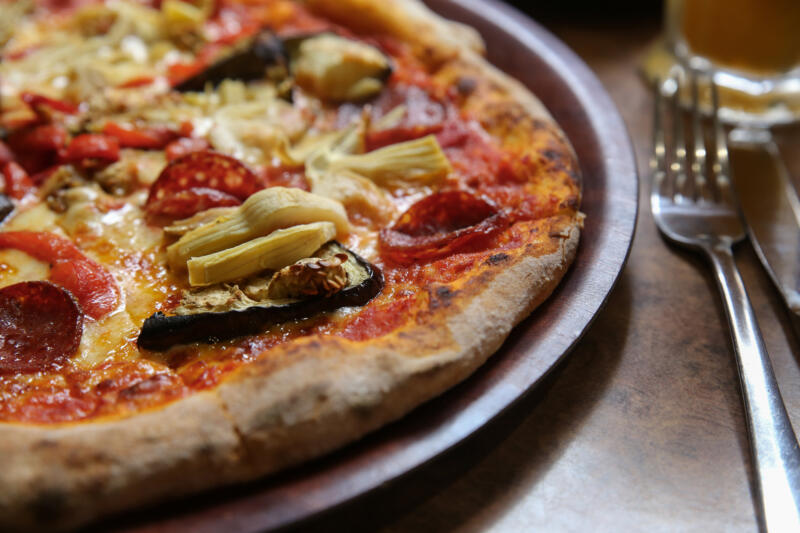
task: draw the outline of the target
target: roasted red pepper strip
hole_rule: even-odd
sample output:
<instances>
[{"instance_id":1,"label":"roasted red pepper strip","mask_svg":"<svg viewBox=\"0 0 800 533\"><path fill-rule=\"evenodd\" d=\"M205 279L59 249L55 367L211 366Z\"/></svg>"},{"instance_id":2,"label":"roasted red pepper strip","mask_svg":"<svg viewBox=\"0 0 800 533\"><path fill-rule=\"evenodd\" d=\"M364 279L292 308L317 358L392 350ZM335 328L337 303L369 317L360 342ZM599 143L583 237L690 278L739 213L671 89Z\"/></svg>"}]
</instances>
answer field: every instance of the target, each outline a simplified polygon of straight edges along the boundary
<instances>
[{"instance_id":1,"label":"roasted red pepper strip","mask_svg":"<svg viewBox=\"0 0 800 533\"><path fill-rule=\"evenodd\" d=\"M177 63L173 64L168 67L167 76L171 86L177 85L181 82L201 72L206 66L206 62L196 61L192 63Z\"/></svg>"},{"instance_id":2,"label":"roasted red pepper strip","mask_svg":"<svg viewBox=\"0 0 800 533\"><path fill-rule=\"evenodd\" d=\"M0 289L0 374L33 372L52 369L62 364L78 350L82 333L83 313L69 292L47 281L31 281L11 285Z\"/></svg>"},{"instance_id":3,"label":"roasted red pepper strip","mask_svg":"<svg viewBox=\"0 0 800 533\"><path fill-rule=\"evenodd\" d=\"M25 170L15 162L11 161L6 163L2 167L2 173L4 178L5 194L10 197L16 199L21 199L27 194L35 189L35 185Z\"/></svg>"},{"instance_id":4,"label":"roasted red pepper strip","mask_svg":"<svg viewBox=\"0 0 800 533\"><path fill-rule=\"evenodd\" d=\"M384 229L380 232L379 240L381 255L398 263L405 264L420 260L430 260L460 252L477 249L486 246L498 232L508 226L508 219L495 205L464 190L451 190L433 194L413 204L392 227Z\"/></svg>"},{"instance_id":5,"label":"roasted red pepper strip","mask_svg":"<svg viewBox=\"0 0 800 533\"><path fill-rule=\"evenodd\" d=\"M113 277L104 267L84 255L73 242L52 233L24 231L13 231L11 232L0 232L0 248L13 248L24 252L39 260L47 262L51 264L50 280L68 290L78 301L86 314L96 320L116 309L119 299L119 289Z\"/></svg>"},{"instance_id":6,"label":"roasted red pepper strip","mask_svg":"<svg viewBox=\"0 0 800 533\"><path fill-rule=\"evenodd\" d=\"M155 80L155 77L151 76L142 76L130 79L117 86L123 88L133 88L140 87L152 84Z\"/></svg>"},{"instance_id":7,"label":"roasted red pepper strip","mask_svg":"<svg viewBox=\"0 0 800 533\"><path fill-rule=\"evenodd\" d=\"M9 145L14 152L18 154L24 150L42 152L56 151L65 145L69 137L67 130L63 126L56 124L42 124L20 130L13 133L9 136L8 141Z\"/></svg>"},{"instance_id":8,"label":"roasted red pepper strip","mask_svg":"<svg viewBox=\"0 0 800 533\"><path fill-rule=\"evenodd\" d=\"M39 172L57 163L59 150L65 146L69 136L68 132L63 126L56 124L42 124L28 127L14 132L7 139L8 145L16 156L16 161L31 175Z\"/></svg>"},{"instance_id":9,"label":"roasted red pepper strip","mask_svg":"<svg viewBox=\"0 0 800 533\"><path fill-rule=\"evenodd\" d=\"M67 148L61 151L60 158L62 162L69 163L73 163L82 162L86 160L101 160L105 162L113 162L119 160L119 151L120 147L118 142L115 138L99 134L81 134L72 139Z\"/></svg>"},{"instance_id":10,"label":"roasted red pepper strip","mask_svg":"<svg viewBox=\"0 0 800 533\"><path fill-rule=\"evenodd\" d=\"M166 127L131 128L122 126L113 122L107 122L102 132L106 135L117 139L120 147L147 149L161 149L180 136L179 133Z\"/></svg>"},{"instance_id":11,"label":"roasted red pepper strip","mask_svg":"<svg viewBox=\"0 0 800 533\"><path fill-rule=\"evenodd\" d=\"M57 111L68 114L74 114L79 111L79 107L72 103L47 97L39 94L25 91L20 94L20 99L35 111L36 111L39 106L45 106Z\"/></svg>"}]
</instances>

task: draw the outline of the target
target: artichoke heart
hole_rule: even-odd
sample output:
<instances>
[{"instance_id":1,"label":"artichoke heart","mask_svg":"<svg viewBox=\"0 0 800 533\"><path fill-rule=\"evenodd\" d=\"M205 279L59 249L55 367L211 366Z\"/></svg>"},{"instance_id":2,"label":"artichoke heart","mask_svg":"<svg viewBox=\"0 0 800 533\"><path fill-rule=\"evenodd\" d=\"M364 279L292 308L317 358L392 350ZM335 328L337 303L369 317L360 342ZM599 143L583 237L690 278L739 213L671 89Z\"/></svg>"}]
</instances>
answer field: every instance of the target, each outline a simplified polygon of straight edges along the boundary
<instances>
[{"instance_id":1,"label":"artichoke heart","mask_svg":"<svg viewBox=\"0 0 800 533\"><path fill-rule=\"evenodd\" d=\"M337 154L330 161L329 171L347 170L366 177L381 185L390 186L397 186L409 183L427 184L441 179L451 172L452 168L446 156L443 152L435 136L429 135L419 139L394 144L363 154L355 155Z\"/></svg>"},{"instance_id":2,"label":"artichoke heart","mask_svg":"<svg viewBox=\"0 0 800 533\"><path fill-rule=\"evenodd\" d=\"M330 241L321 246L312 257L298 261L274 274L259 275L233 284L222 284L185 291L180 305L171 317L158 312L145 320L138 341L139 348L151 350L165 350L177 344L195 342L215 342L243 335L255 334L274 324L305 318L344 307L365 305L380 292L383 286L383 278L379 270L356 254L335 241Z\"/></svg>"},{"instance_id":3,"label":"artichoke heart","mask_svg":"<svg viewBox=\"0 0 800 533\"><path fill-rule=\"evenodd\" d=\"M314 193L339 201L350 210L364 214L375 220L388 223L394 218L396 209L395 205L389 198L388 194L373 182L365 177L347 170L337 170L318 175L309 175Z\"/></svg>"},{"instance_id":4,"label":"artichoke heart","mask_svg":"<svg viewBox=\"0 0 800 533\"><path fill-rule=\"evenodd\" d=\"M181 0L164 0L161 4L161 11L167 24L181 26L198 26L204 22L210 10L202 7L198 7L188 2Z\"/></svg>"},{"instance_id":5,"label":"artichoke heart","mask_svg":"<svg viewBox=\"0 0 800 533\"><path fill-rule=\"evenodd\" d=\"M236 210L236 207L217 207L201 211L188 218L175 221L170 225L163 228L164 233L173 236L179 237L197 228L212 222L219 218L233 214Z\"/></svg>"},{"instance_id":6,"label":"artichoke heart","mask_svg":"<svg viewBox=\"0 0 800 533\"><path fill-rule=\"evenodd\" d=\"M322 245L332 239L336 234L336 228L332 222L316 222L309 224L302 224L275 231L264 237L257 238L240 245L214 253L189 259L187 263L190 285L195 286L204 286L244 278L265 270L278 270L310 255Z\"/></svg>"},{"instance_id":7,"label":"artichoke heart","mask_svg":"<svg viewBox=\"0 0 800 533\"><path fill-rule=\"evenodd\" d=\"M345 234L350 228L345 208L337 201L294 188L272 187L255 193L233 212L192 230L185 234L176 242L167 248L169 264L175 270L183 269L190 258L207 255L237 246L250 240L267 235L278 229L315 222L325 221L334 223L339 234Z\"/></svg>"},{"instance_id":8,"label":"artichoke heart","mask_svg":"<svg viewBox=\"0 0 800 533\"><path fill-rule=\"evenodd\" d=\"M385 189L430 185L442 181L453 169L435 137L431 135L419 139L398 143L366 153L362 153L363 124L348 129L338 138L328 140L328 144L322 145L305 160L306 174L314 194L330 198L377 221L387 221L395 216L395 209Z\"/></svg>"},{"instance_id":9,"label":"artichoke heart","mask_svg":"<svg viewBox=\"0 0 800 533\"><path fill-rule=\"evenodd\" d=\"M327 33L303 39L292 56L291 70L297 84L305 90L324 100L335 101L357 101L366 99L379 93L392 70L388 58L376 48L367 44Z\"/></svg>"}]
</instances>

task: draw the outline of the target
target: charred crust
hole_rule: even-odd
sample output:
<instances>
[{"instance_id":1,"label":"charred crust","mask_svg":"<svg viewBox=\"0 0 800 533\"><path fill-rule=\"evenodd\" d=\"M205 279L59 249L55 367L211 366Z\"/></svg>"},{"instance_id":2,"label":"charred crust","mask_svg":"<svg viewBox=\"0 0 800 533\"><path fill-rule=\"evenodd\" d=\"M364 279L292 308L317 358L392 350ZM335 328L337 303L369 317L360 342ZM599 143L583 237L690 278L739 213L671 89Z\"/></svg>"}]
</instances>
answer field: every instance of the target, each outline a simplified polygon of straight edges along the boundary
<instances>
[{"instance_id":1,"label":"charred crust","mask_svg":"<svg viewBox=\"0 0 800 533\"><path fill-rule=\"evenodd\" d=\"M451 304L458 291L456 291L447 286L439 286L428 290L430 297L430 309L436 309L444 307L449 307Z\"/></svg>"},{"instance_id":2,"label":"charred crust","mask_svg":"<svg viewBox=\"0 0 800 533\"><path fill-rule=\"evenodd\" d=\"M489 257L486 262L487 264L496 265L505 262L510 259L509 255L505 253L498 253Z\"/></svg>"},{"instance_id":3,"label":"charred crust","mask_svg":"<svg viewBox=\"0 0 800 533\"><path fill-rule=\"evenodd\" d=\"M470 95L476 90L478 82L474 77L466 76L460 76L457 81L455 85L456 89L461 96L465 97Z\"/></svg>"},{"instance_id":4,"label":"charred crust","mask_svg":"<svg viewBox=\"0 0 800 533\"><path fill-rule=\"evenodd\" d=\"M57 523L62 520L68 509L68 498L64 491L52 488L45 488L37 492L36 497L30 502L29 507L32 515L43 525Z\"/></svg>"},{"instance_id":5,"label":"charred crust","mask_svg":"<svg viewBox=\"0 0 800 533\"><path fill-rule=\"evenodd\" d=\"M120 391L119 395L122 399L131 400L141 396L150 394L158 390L167 378L162 374L157 374L128 387Z\"/></svg>"},{"instance_id":6,"label":"charred crust","mask_svg":"<svg viewBox=\"0 0 800 533\"><path fill-rule=\"evenodd\" d=\"M579 207L580 201L578 196L573 194L568 197L564 200L563 200L559 206L560 209L564 209L577 210Z\"/></svg>"},{"instance_id":7,"label":"charred crust","mask_svg":"<svg viewBox=\"0 0 800 533\"><path fill-rule=\"evenodd\" d=\"M550 161L557 162L561 160L563 156L561 152L551 149L546 149L541 152L542 157Z\"/></svg>"},{"instance_id":8,"label":"charred crust","mask_svg":"<svg viewBox=\"0 0 800 533\"><path fill-rule=\"evenodd\" d=\"M13 212L14 208L14 204L10 198L7 195L0 193L0 224Z\"/></svg>"},{"instance_id":9,"label":"charred crust","mask_svg":"<svg viewBox=\"0 0 800 533\"><path fill-rule=\"evenodd\" d=\"M60 445L56 442L48 439L44 439L36 442L31 447L36 450L49 449L57 448Z\"/></svg>"}]
</instances>

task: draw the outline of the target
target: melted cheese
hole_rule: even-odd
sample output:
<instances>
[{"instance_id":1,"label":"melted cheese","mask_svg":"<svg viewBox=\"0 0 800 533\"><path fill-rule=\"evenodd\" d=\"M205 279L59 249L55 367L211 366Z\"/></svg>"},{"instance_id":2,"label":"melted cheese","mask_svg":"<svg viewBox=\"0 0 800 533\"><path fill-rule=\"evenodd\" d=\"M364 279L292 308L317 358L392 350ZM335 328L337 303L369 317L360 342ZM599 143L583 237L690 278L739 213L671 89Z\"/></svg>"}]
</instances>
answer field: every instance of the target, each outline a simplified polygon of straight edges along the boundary
<instances>
[{"instance_id":1,"label":"melted cheese","mask_svg":"<svg viewBox=\"0 0 800 533\"><path fill-rule=\"evenodd\" d=\"M71 360L78 366L87 369L110 360L118 361L135 359L139 353L135 348L135 341L140 329L134 324L128 314L122 310L109 315L98 321L85 319L83 334L78 352Z\"/></svg>"},{"instance_id":2,"label":"melted cheese","mask_svg":"<svg viewBox=\"0 0 800 533\"><path fill-rule=\"evenodd\" d=\"M303 114L284 101L273 98L274 99L228 105L221 108L213 115L213 125L209 132L209 138L214 148L238 159L249 165L264 165L270 163L278 148L284 145L287 139L297 139L309 125Z\"/></svg>"},{"instance_id":3,"label":"melted cheese","mask_svg":"<svg viewBox=\"0 0 800 533\"><path fill-rule=\"evenodd\" d=\"M5 249L0 251L0 286L3 287L14 284L27 281L46 280L49 275L49 265L45 262L37 260L25 253L14 249Z\"/></svg>"},{"instance_id":4,"label":"melted cheese","mask_svg":"<svg viewBox=\"0 0 800 533\"><path fill-rule=\"evenodd\" d=\"M3 231L46 231L63 234L58 227L56 214L51 211L46 204L41 203L22 208L19 212L15 213L13 218L4 224Z\"/></svg>"},{"instance_id":5,"label":"melted cheese","mask_svg":"<svg viewBox=\"0 0 800 533\"><path fill-rule=\"evenodd\" d=\"M109 267L114 274L124 299L126 312L133 321L139 324L154 311L155 305L166 297L163 285L168 278L162 251L162 232L156 227L148 225L145 221L143 211L134 205L143 202L144 190L129 197L122 208L104 212L92 201L73 204L61 218L61 225L70 237L91 238L92 244L83 253Z\"/></svg>"}]
</instances>

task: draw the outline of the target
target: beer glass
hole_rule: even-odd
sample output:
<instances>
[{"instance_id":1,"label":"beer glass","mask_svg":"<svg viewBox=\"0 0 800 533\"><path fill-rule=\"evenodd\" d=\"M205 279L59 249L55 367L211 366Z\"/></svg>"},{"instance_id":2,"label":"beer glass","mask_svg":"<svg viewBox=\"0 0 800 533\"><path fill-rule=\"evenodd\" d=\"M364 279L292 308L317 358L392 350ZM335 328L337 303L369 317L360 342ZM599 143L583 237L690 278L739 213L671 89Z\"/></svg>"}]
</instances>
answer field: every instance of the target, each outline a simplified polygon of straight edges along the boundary
<instances>
[{"instance_id":1,"label":"beer glass","mask_svg":"<svg viewBox=\"0 0 800 533\"><path fill-rule=\"evenodd\" d=\"M665 28L663 38L650 51L643 65L646 77L664 79L677 65L692 69L713 77L719 87L722 107L720 115L726 121L740 123L760 123L767 125L800 121L800 0L665 0Z\"/></svg>"}]
</instances>

